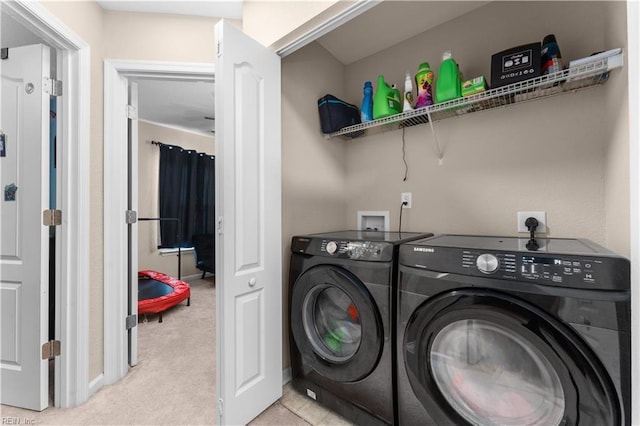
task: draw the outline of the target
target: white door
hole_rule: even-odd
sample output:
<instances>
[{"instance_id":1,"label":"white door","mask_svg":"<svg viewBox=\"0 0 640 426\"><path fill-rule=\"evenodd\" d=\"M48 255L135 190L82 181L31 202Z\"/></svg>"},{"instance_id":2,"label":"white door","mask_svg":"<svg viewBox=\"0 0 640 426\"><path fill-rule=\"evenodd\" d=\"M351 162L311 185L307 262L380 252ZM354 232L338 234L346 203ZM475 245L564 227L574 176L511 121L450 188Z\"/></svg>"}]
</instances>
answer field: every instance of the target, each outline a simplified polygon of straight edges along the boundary
<instances>
[{"instance_id":1,"label":"white door","mask_svg":"<svg viewBox=\"0 0 640 426\"><path fill-rule=\"evenodd\" d=\"M128 266L128 317L133 319L131 324L128 324L128 338L129 342L128 347L128 362L131 367L137 365L137 353L138 349L137 340L137 329L138 299L138 227L136 221L131 220L128 226L128 255L129 259ZM128 100L129 102L128 125L128 173L129 179L128 184L129 186L127 203L129 212L138 212L138 121L137 117L138 103L138 85L134 82L129 82Z\"/></svg>"},{"instance_id":2,"label":"white door","mask_svg":"<svg viewBox=\"0 0 640 426\"><path fill-rule=\"evenodd\" d=\"M281 109L280 58L224 20L216 25L218 52L216 67L216 204L219 208L218 231L216 241L217 341L217 385L219 400L218 409L220 424L246 424L282 395L282 283L281 238Z\"/></svg>"},{"instance_id":3,"label":"white door","mask_svg":"<svg viewBox=\"0 0 640 426\"><path fill-rule=\"evenodd\" d=\"M4 146L0 151L0 190L0 222L0 311L1 319L0 342L0 403L36 410L44 410L48 405L48 360L42 360L42 346L48 339L48 259L49 229L43 225L43 211L49 207L49 95L43 92L43 78L49 76L50 49L41 44L8 49L8 58L0 61L2 79L1 92L0 128L4 134Z\"/></svg>"}]
</instances>

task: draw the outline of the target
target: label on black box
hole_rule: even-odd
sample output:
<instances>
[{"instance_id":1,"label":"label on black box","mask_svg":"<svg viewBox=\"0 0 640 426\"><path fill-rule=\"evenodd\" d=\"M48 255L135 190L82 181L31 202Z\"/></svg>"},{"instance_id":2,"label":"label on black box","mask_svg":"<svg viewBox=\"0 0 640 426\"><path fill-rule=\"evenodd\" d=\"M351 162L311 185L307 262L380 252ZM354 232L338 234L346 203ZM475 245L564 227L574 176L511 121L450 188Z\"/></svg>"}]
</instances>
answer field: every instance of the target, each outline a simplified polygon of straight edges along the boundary
<instances>
[{"instance_id":1,"label":"label on black box","mask_svg":"<svg viewBox=\"0 0 640 426\"><path fill-rule=\"evenodd\" d=\"M513 72L517 70L526 70L527 68L531 68L532 60L532 49L528 49L523 51L514 53L510 55L503 56L502 61L502 73L508 73Z\"/></svg>"},{"instance_id":2,"label":"label on black box","mask_svg":"<svg viewBox=\"0 0 640 426\"><path fill-rule=\"evenodd\" d=\"M491 68L491 83L493 88L525 80L536 77L540 75L540 52L541 48L539 43L533 43L516 47L492 55Z\"/></svg>"}]
</instances>

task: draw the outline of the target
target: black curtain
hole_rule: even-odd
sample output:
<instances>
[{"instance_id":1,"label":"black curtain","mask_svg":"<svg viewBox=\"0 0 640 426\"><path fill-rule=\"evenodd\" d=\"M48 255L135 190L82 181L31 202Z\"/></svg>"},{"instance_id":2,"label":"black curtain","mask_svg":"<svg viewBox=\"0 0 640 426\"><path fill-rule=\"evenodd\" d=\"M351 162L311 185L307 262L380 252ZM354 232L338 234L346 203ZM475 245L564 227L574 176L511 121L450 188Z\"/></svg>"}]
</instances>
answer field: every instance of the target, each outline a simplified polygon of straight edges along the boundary
<instances>
[{"instance_id":1,"label":"black curtain","mask_svg":"<svg viewBox=\"0 0 640 426\"><path fill-rule=\"evenodd\" d=\"M210 155L170 145L160 144L159 187L159 214L161 218L177 218L181 222L165 220L160 222L160 248L192 247L191 237L197 234L213 234L215 226L215 157Z\"/></svg>"}]
</instances>

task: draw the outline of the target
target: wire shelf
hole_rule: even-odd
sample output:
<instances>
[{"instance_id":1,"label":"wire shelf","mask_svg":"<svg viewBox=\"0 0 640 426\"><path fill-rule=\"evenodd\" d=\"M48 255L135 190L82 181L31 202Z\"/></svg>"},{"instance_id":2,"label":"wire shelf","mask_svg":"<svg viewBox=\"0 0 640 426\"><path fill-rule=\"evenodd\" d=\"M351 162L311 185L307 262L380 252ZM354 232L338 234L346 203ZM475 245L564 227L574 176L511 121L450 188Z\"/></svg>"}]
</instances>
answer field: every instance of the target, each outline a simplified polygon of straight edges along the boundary
<instances>
[{"instance_id":1,"label":"wire shelf","mask_svg":"<svg viewBox=\"0 0 640 426\"><path fill-rule=\"evenodd\" d=\"M523 102L544 98L601 84L607 81L609 77L609 70L623 66L622 52L612 56L574 66L564 70L501 87L470 96L464 97L368 122L347 127L328 135L329 137L342 136L351 138L394 130L438 121L459 116L478 111L487 110Z\"/></svg>"}]
</instances>

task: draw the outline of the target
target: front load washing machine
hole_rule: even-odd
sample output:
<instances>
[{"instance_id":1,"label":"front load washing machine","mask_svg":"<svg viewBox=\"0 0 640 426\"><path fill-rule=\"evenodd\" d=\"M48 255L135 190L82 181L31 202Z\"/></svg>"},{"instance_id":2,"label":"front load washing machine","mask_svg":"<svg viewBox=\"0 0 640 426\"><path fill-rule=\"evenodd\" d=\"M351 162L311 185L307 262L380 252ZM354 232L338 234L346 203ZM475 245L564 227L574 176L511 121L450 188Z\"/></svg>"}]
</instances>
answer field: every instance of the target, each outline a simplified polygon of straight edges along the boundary
<instances>
[{"instance_id":1,"label":"front load washing machine","mask_svg":"<svg viewBox=\"0 0 640 426\"><path fill-rule=\"evenodd\" d=\"M566 239L540 239L538 251L527 250L528 239L443 235L401 245L399 254L398 363L398 415L400 425L630 425L631 359L630 318L630 261L588 240Z\"/></svg>"},{"instance_id":2,"label":"front load washing machine","mask_svg":"<svg viewBox=\"0 0 640 426\"><path fill-rule=\"evenodd\" d=\"M337 232L294 237L291 246L292 253L290 269L290 342L293 385L298 390L357 424L367 425L395 423L394 406L394 329L397 270L397 255L399 244L433 235L424 233L364 231L341 231Z\"/></svg>"}]
</instances>

